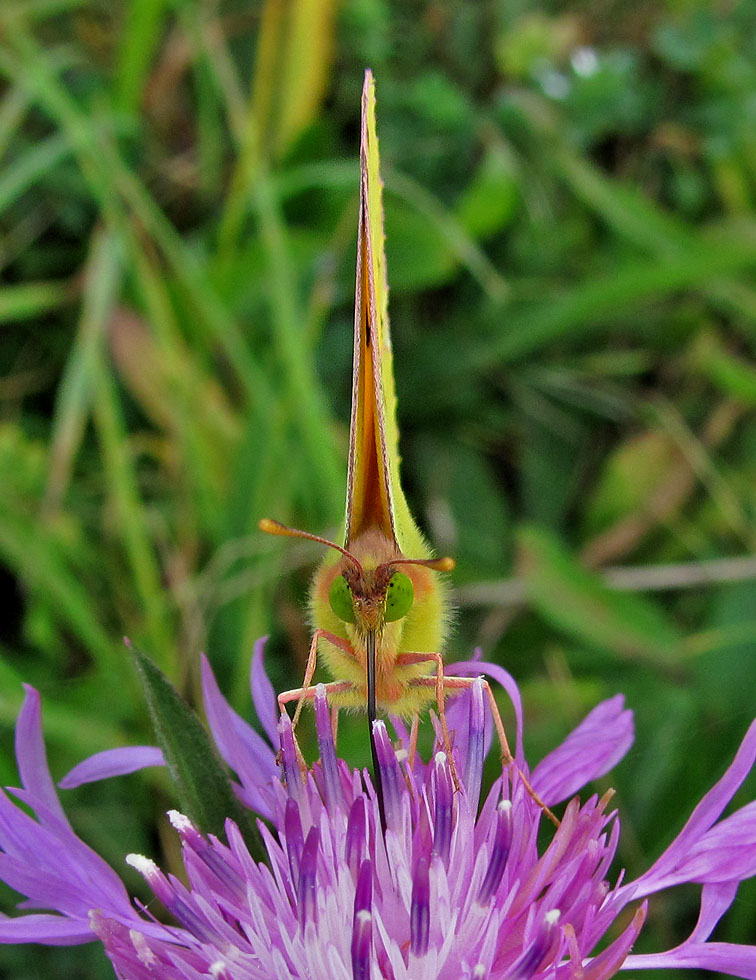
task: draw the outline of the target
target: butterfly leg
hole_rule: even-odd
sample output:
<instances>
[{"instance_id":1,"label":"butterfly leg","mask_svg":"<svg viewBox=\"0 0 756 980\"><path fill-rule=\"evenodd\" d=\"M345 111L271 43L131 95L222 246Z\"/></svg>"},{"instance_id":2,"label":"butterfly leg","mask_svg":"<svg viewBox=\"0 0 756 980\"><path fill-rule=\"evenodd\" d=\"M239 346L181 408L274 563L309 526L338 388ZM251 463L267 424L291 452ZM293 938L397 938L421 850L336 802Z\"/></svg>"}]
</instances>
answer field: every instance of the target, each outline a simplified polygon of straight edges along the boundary
<instances>
[{"instance_id":1,"label":"butterfly leg","mask_svg":"<svg viewBox=\"0 0 756 980\"><path fill-rule=\"evenodd\" d=\"M287 704L296 701L298 709L308 700L313 701L318 687L309 685L298 689L293 689L278 695L277 699L280 713L285 714ZM352 682L332 682L323 686L328 695L347 691L353 688ZM308 768L295 737L294 742L301 771L305 773ZM332 710L331 721L334 743L336 739L338 709L334 706ZM292 733L294 733L294 721L292 721Z\"/></svg>"},{"instance_id":2,"label":"butterfly leg","mask_svg":"<svg viewBox=\"0 0 756 980\"><path fill-rule=\"evenodd\" d=\"M483 676L481 679L488 699L494 724L499 742L502 767L514 767L526 790L533 800L543 811L545 815L556 827L560 826L560 821L538 795L525 775L516 763L509 746L501 716L490 683ZM477 678L468 678L444 676L443 680L445 688L450 691L459 691L469 689ZM433 678L419 678L411 683L418 685L428 686L432 682Z\"/></svg>"},{"instance_id":3,"label":"butterfly leg","mask_svg":"<svg viewBox=\"0 0 756 980\"><path fill-rule=\"evenodd\" d=\"M303 705L306 700L313 701L316 695L317 686L309 686L303 687L278 694L277 699L280 713L283 714L286 710L286 705L296 700L298 706ZM352 690L354 686L351 681L345 681L341 682L331 682L323 685L327 695L346 692ZM332 718L332 727L334 722Z\"/></svg>"},{"instance_id":4,"label":"butterfly leg","mask_svg":"<svg viewBox=\"0 0 756 980\"><path fill-rule=\"evenodd\" d=\"M348 641L322 629L316 629L313 634L304 675L302 687L282 693L278 698L279 710L283 710L282 705L297 699L297 704L292 722L292 729L296 727L305 700L308 696L306 692L311 689L312 680L317 663L318 644L320 639L326 639L332 643L350 656L354 656L354 652Z\"/></svg>"},{"instance_id":5,"label":"butterfly leg","mask_svg":"<svg viewBox=\"0 0 756 980\"><path fill-rule=\"evenodd\" d=\"M338 707L334 705L331 709L331 721L332 733L334 744L338 743L337 742L338 727L339 711Z\"/></svg>"},{"instance_id":6,"label":"butterfly leg","mask_svg":"<svg viewBox=\"0 0 756 980\"><path fill-rule=\"evenodd\" d=\"M459 791L460 785L451 748L451 741L446 719L445 708L445 694L447 687L443 666L443 659L440 653L411 652L398 654L397 665L406 666L423 663L435 663L436 667L435 677L417 678L410 683L415 686L434 686L439 717L441 725L445 752L446 752L455 789Z\"/></svg>"},{"instance_id":7,"label":"butterfly leg","mask_svg":"<svg viewBox=\"0 0 756 980\"><path fill-rule=\"evenodd\" d=\"M408 758L409 768L413 767L417 749L417 745L419 726L420 717L418 713L413 716L410 733Z\"/></svg>"}]
</instances>

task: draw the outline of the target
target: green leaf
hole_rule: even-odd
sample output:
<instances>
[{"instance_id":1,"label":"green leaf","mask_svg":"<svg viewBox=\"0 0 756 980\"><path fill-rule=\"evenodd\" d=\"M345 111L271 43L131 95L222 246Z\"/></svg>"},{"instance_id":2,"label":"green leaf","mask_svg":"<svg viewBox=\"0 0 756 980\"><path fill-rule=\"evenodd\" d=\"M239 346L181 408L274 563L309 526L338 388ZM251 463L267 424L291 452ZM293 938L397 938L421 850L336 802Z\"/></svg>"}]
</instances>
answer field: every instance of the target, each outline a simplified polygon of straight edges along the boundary
<instances>
[{"instance_id":1,"label":"green leaf","mask_svg":"<svg viewBox=\"0 0 756 980\"><path fill-rule=\"evenodd\" d=\"M596 576L581 566L555 537L542 529L530 526L518 531L519 573L524 578L530 600L543 617L558 629L575 638L622 658L644 660L670 666L679 662L682 656L681 639L675 627L648 599L611 590Z\"/></svg>"},{"instance_id":2,"label":"green leaf","mask_svg":"<svg viewBox=\"0 0 756 980\"><path fill-rule=\"evenodd\" d=\"M585 507L585 529L588 534L597 534L611 527L614 523L643 508L680 464L679 451L669 436L662 432L652 429L631 436L617 445L604 462L593 492Z\"/></svg>"},{"instance_id":3,"label":"green leaf","mask_svg":"<svg viewBox=\"0 0 756 980\"><path fill-rule=\"evenodd\" d=\"M523 390L520 400L527 414L523 420L523 436L520 448L521 493L523 514L526 520L555 529L562 527L580 484L580 477L583 466L585 435L581 430L580 418L551 407L547 401L535 394Z\"/></svg>"},{"instance_id":4,"label":"green leaf","mask_svg":"<svg viewBox=\"0 0 756 980\"><path fill-rule=\"evenodd\" d=\"M453 553L456 564L454 580L456 586L486 577L503 576L509 567L511 556L511 528L506 497L501 486L484 455L477 449L447 438L427 438L413 442L411 452L418 485L426 488L428 509L433 510L441 504L444 517L433 529L434 544L440 551ZM438 531L445 532L445 536L439 536Z\"/></svg>"},{"instance_id":5,"label":"green leaf","mask_svg":"<svg viewBox=\"0 0 756 980\"><path fill-rule=\"evenodd\" d=\"M693 369L710 380L721 392L746 406L756 405L756 368L748 361L728 351L726 345L718 334L712 330L702 332L691 347L690 359Z\"/></svg>"},{"instance_id":6,"label":"green leaf","mask_svg":"<svg viewBox=\"0 0 756 980\"><path fill-rule=\"evenodd\" d=\"M137 110L162 33L170 6L165 0L130 0L128 12L123 18L116 61L114 89L117 103L123 111L132 112Z\"/></svg>"},{"instance_id":7,"label":"green leaf","mask_svg":"<svg viewBox=\"0 0 756 980\"><path fill-rule=\"evenodd\" d=\"M487 151L476 173L463 192L457 204L457 216L464 230L475 239L487 239L511 223L520 202L520 190L515 165L510 154L501 145L493 144Z\"/></svg>"},{"instance_id":8,"label":"green leaf","mask_svg":"<svg viewBox=\"0 0 756 980\"><path fill-rule=\"evenodd\" d=\"M183 812L205 833L223 837L226 817L233 819L240 828L253 858L263 861L265 854L262 839L254 821L236 797L230 779L217 755L203 726L195 713L152 661L130 644L127 643L144 692L156 737L176 786Z\"/></svg>"},{"instance_id":9,"label":"green leaf","mask_svg":"<svg viewBox=\"0 0 756 980\"><path fill-rule=\"evenodd\" d=\"M438 228L429 223L424 215L396 198L388 198L386 205L385 217L386 233L386 255L392 291L396 294L444 284L452 278L457 268L457 260L447 241L439 234Z\"/></svg>"},{"instance_id":10,"label":"green leaf","mask_svg":"<svg viewBox=\"0 0 756 980\"><path fill-rule=\"evenodd\" d=\"M49 282L28 282L15 285L5 285L0 291L0 323L34 319L69 302L72 296L69 283L51 281Z\"/></svg>"},{"instance_id":11,"label":"green leaf","mask_svg":"<svg viewBox=\"0 0 756 980\"><path fill-rule=\"evenodd\" d=\"M483 368L512 362L539 353L558 341L580 342L604 333L629 311L637 311L649 304L659 304L682 290L704 294L723 278L746 272L756 266L756 248L753 241L754 228L743 223L739 227L733 222L706 229L691 239L685 252L639 259L634 257L620 261L602 275L595 275L558 292L547 289L545 297L512 310L508 315L507 329L475 357Z\"/></svg>"}]
</instances>

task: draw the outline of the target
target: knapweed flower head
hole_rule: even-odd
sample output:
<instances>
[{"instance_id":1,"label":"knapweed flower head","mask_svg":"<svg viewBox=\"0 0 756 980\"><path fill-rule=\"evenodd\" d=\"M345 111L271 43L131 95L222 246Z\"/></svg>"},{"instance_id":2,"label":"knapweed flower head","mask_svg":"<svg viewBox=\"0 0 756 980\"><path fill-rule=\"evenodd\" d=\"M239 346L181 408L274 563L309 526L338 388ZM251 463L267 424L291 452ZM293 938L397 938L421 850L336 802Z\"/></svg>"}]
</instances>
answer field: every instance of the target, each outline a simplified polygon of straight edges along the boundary
<instances>
[{"instance_id":1,"label":"knapweed flower head","mask_svg":"<svg viewBox=\"0 0 756 980\"><path fill-rule=\"evenodd\" d=\"M227 821L225 842L204 834L176 810L168 815L181 840L187 885L144 856L128 855L171 917L165 924L130 899L117 874L76 836L65 816L46 764L38 694L30 687L17 724L16 751L23 788L0 795L0 877L26 897L23 916L0 918L0 941L70 944L100 940L121 980L305 980L485 980L539 978L602 980L621 970L670 967L704 969L741 977L756 978L756 947L708 941L715 926L733 900L740 881L756 873L756 804L749 804L722 820L722 814L756 759L756 723L752 725L727 772L699 804L676 839L644 875L629 883L612 866L621 830L609 794L580 801L574 793L613 766L632 743L632 717L619 696L598 705L560 747L529 772L523 755L520 696L512 679L497 666L475 662L454 666L455 673L484 674L507 687L517 716L516 762L542 800L551 807L568 800L559 827L538 845L543 813L513 766L505 771L480 803L483 762L489 740L482 682L452 702L447 709L460 788L456 790L448 757L438 749L429 761L407 755L406 733L397 722L398 743L393 743L383 722L374 728L385 798L385 834L370 780L337 758L324 688L314 698L321 760L303 774L289 721L276 718L272 688L263 670L261 646L253 660L253 697L268 740L255 733L224 701L207 662L203 663L204 694L209 724L219 752L238 776L237 795L261 820L268 861L254 861L235 823ZM701 886L700 916L691 935L675 949L639 956L629 952L644 922L648 901L665 889L692 881ZM158 750L137 748L102 753L77 767L62 783L68 786L162 762ZM281 774L273 747L280 748Z\"/></svg>"}]
</instances>

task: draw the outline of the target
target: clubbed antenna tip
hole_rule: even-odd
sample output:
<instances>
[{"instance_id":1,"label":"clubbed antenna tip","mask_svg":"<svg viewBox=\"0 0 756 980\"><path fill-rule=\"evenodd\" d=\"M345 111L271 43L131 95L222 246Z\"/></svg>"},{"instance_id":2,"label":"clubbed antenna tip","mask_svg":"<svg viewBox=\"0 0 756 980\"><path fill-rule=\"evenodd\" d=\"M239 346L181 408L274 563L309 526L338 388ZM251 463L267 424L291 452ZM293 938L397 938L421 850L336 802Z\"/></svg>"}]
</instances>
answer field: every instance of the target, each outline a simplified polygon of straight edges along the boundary
<instances>
[{"instance_id":1,"label":"clubbed antenna tip","mask_svg":"<svg viewBox=\"0 0 756 980\"><path fill-rule=\"evenodd\" d=\"M266 533L273 535L286 536L298 536L303 532L298 532L286 526L279 522L269 518L261 518L258 523L259 529Z\"/></svg>"},{"instance_id":2,"label":"clubbed antenna tip","mask_svg":"<svg viewBox=\"0 0 756 980\"><path fill-rule=\"evenodd\" d=\"M448 556L445 556L434 561L431 567L440 572L450 572L454 569L456 564L454 559Z\"/></svg>"},{"instance_id":3,"label":"clubbed antenna tip","mask_svg":"<svg viewBox=\"0 0 756 980\"><path fill-rule=\"evenodd\" d=\"M277 521L269 518L263 518L258 521L258 526L260 530L271 535L295 537L313 541L327 546L336 550L353 562L358 569L362 572L362 567L359 561L349 552L344 548L337 544L320 536L316 535L297 529L292 528Z\"/></svg>"}]
</instances>

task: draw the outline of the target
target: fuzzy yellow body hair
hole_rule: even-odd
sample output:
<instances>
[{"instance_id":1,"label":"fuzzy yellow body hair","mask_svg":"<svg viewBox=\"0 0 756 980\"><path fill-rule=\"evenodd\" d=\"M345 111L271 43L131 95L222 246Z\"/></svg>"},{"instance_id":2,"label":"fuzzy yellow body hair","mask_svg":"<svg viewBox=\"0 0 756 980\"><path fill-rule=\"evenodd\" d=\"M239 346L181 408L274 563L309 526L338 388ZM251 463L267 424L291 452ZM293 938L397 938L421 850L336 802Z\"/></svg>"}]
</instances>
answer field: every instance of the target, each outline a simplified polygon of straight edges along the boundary
<instances>
[{"instance_id":1,"label":"fuzzy yellow body hair","mask_svg":"<svg viewBox=\"0 0 756 980\"><path fill-rule=\"evenodd\" d=\"M397 654L402 653L426 653L441 652L449 621L449 604L446 584L434 570L410 564L405 570L414 587L414 603L406 616L395 622L386 623L376 637L376 700L379 707L392 714L408 719L419 713L436 698L434 687L412 685L412 680L436 672L433 661L397 666ZM345 639L355 653L351 656L324 637L319 643L322 657L332 677L350 681L353 689L335 692L330 695L330 701L340 707L364 710L367 702L366 679L366 645L357 625L342 622L329 606L329 592L334 578L342 572L342 562L333 560L329 554L315 575L310 594L311 619L314 626ZM353 542L349 549L367 568L390 559L388 543L378 529L370 529Z\"/></svg>"}]
</instances>

